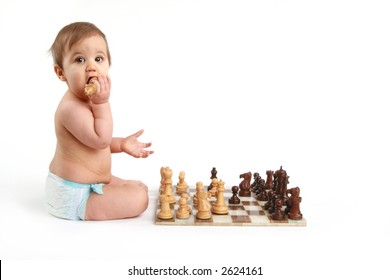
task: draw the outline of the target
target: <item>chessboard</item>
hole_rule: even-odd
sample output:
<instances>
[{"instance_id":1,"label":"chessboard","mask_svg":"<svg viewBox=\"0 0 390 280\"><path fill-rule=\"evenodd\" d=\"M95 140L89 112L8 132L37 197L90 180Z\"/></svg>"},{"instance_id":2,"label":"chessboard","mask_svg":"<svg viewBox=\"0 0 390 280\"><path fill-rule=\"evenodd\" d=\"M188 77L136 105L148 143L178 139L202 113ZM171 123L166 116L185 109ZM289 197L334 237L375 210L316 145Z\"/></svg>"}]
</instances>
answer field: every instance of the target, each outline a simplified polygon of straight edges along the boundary
<instances>
[{"instance_id":1,"label":"chessboard","mask_svg":"<svg viewBox=\"0 0 390 280\"><path fill-rule=\"evenodd\" d=\"M197 209L194 207L193 198L196 191L195 187L189 187L187 192L189 196L188 205L190 208L190 217L186 219L180 219L175 216L179 207L179 202L180 196L175 193L176 186L173 186L173 191L176 202L169 205L174 212L174 216L170 219L161 219L157 216L161 208L161 203L159 199L157 199L157 206L155 214L155 223L158 225L183 226L272 226L299 227L306 226L306 222L305 218L298 220L293 220L286 218L282 220L274 220L265 208L266 201L259 201L253 192L250 197L239 196L240 202L239 204L230 204L229 199L232 195L231 188L227 187L224 192L224 199L228 209L228 214L221 215L213 214L211 218L206 220L203 220L196 218ZM214 196L209 199L211 206L217 200Z\"/></svg>"}]
</instances>

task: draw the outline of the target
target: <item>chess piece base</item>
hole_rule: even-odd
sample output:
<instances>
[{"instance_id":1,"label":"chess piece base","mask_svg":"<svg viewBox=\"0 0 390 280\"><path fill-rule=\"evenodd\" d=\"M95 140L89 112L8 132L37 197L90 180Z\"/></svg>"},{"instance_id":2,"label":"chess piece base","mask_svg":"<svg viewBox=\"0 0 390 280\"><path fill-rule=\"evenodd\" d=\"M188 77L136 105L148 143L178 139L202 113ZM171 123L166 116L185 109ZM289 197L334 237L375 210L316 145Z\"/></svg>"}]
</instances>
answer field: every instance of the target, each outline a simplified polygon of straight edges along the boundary
<instances>
[{"instance_id":1,"label":"chess piece base","mask_svg":"<svg viewBox=\"0 0 390 280\"><path fill-rule=\"evenodd\" d=\"M251 195L251 191L247 190L249 191L240 190L238 194L240 195L238 196L246 197L250 197Z\"/></svg>"},{"instance_id":2,"label":"chess piece base","mask_svg":"<svg viewBox=\"0 0 390 280\"><path fill-rule=\"evenodd\" d=\"M302 220L303 216L301 213L295 213L295 214L290 212L288 215L288 218L292 220Z\"/></svg>"},{"instance_id":3,"label":"chess piece base","mask_svg":"<svg viewBox=\"0 0 390 280\"><path fill-rule=\"evenodd\" d=\"M158 218L166 220L168 219L172 219L174 216L172 212L161 212L158 214Z\"/></svg>"},{"instance_id":4,"label":"chess piece base","mask_svg":"<svg viewBox=\"0 0 390 280\"><path fill-rule=\"evenodd\" d=\"M198 211L196 215L196 218L203 220L206 220L211 218L212 216L211 212L209 211Z\"/></svg>"},{"instance_id":5,"label":"chess piece base","mask_svg":"<svg viewBox=\"0 0 390 280\"><path fill-rule=\"evenodd\" d=\"M176 218L181 219L188 219L190 217L190 213L185 211L181 212L178 211L176 214Z\"/></svg>"},{"instance_id":6,"label":"chess piece base","mask_svg":"<svg viewBox=\"0 0 390 280\"><path fill-rule=\"evenodd\" d=\"M214 205L212 208L212 213L220 215L228 214L228 207L226 206L218 206Z\"/></svg>"},{"instance_id":7,"label":"chess piece base","mask_svg":"<svg viewBox=\"0 0 390 280\"><path fill-rule=\"evenodd\" d=\"M239 204L240 203L240 199L237 197L233 197L229 199L229 204Z\"/></svg>"}]
</instances>

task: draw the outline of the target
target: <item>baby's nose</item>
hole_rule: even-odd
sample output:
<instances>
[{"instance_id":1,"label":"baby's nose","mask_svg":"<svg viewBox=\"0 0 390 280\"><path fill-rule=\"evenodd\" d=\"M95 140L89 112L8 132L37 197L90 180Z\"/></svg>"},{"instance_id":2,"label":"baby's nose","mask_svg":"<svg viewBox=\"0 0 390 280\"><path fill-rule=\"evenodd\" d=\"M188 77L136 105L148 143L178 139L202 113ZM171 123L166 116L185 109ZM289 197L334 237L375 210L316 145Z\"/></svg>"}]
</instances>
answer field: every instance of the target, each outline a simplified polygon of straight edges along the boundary
<instances>
[{"instance_id":1,"label":"baby's nose","mask_svg":"<svg viewBox=\"0 0 390 280\"><path fill-rule=\"evenodd\" d=\"M96 64L94 62L90 62L87 64L86 71L87 72L96 72Z\"/></svg>"}]
</instances>

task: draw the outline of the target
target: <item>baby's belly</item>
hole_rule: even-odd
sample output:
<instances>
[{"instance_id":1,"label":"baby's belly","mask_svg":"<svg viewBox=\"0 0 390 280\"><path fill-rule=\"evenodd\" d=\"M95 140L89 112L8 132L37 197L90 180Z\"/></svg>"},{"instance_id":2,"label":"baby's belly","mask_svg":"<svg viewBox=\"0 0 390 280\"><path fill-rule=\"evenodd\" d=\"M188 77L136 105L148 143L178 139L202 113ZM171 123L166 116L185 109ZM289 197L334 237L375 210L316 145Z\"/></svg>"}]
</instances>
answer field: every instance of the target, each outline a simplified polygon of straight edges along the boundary
<instances>
[{"instance_id":1,"label":"baby's belly","mask_svg":"<svg viewBox=\"0 0 390 280\"><path fill-rule=\"evenodd\" d=\"M58 152L55 156L50 166L50 171L64 179L76 182L88 184L91 183L108 183L111 179L111 153L109 149L87 154L83 154L79 152L77 155L71 155L68 150L65 154Z\"/></svg>"}]
</instances>

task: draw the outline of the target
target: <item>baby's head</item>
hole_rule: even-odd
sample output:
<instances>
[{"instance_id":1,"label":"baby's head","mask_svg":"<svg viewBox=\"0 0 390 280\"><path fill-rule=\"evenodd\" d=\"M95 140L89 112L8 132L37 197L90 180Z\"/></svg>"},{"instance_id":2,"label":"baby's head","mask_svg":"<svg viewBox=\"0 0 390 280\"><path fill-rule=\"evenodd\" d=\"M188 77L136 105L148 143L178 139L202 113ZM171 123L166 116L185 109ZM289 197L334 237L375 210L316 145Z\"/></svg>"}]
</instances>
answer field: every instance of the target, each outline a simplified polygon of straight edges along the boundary
<instances>
[{"instance_id":1,"label":"baby's head","mask_svg":"<svg viewBox=\"0 0 390 280\"><path fill-rule=\"evenodd\" d=\"M102 37L106 43L107 52L107 56L109 64L111 65L111 58L105 34L98 28L94 24L86 22L76 22L68 25L62 28L58 34L53 44L50 49L55 65L56 64L61 68L63 68L63 60L65 52L70 50L73 46L81 40L97 35Z\"/></svg>"}]
</instances>

